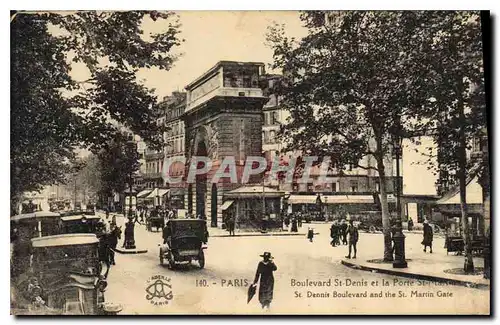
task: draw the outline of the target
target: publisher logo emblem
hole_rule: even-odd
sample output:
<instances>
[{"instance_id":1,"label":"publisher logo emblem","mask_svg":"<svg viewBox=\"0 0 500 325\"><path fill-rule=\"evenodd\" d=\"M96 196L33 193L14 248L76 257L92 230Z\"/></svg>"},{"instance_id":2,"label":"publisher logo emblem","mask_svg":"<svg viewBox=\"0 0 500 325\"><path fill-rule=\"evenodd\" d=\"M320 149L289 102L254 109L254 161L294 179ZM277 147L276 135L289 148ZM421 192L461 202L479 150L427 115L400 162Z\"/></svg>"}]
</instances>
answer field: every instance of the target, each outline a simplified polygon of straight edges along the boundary
<instances>
[{"instance_id":1,"label":"publisher logo emblem","mask_svg":"<svg viewBox=\"0 0 500 325\"><path fill-rule=\"evenodd\" d=\"M161 305L168 305L169 301L173 299L172 287L170 278L160 275L156 275L147 280L146 294L146 298L151 304L160 306Z\"/></svg>"}]
</instances>

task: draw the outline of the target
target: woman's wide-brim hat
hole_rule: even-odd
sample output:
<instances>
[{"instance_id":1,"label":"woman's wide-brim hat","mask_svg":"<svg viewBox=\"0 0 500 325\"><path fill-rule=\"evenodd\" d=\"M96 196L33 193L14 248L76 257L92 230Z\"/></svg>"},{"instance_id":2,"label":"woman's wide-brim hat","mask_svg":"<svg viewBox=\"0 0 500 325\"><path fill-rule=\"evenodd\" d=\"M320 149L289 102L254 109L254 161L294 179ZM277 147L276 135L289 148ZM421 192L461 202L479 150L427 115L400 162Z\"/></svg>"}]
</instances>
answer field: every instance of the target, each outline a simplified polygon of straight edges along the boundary
<instances>
[{"instance_id":1,"label":"woman's wide-brim hat","mask_svg":"<svg viewBox=\"0 0 500 325\"><path fill-rule=\"evenodd\" d=\"M265 252L261 255L260 256L265 258L266 258L266 257L271 259L272 258L273 258L270 252Z\"/></svg>"}]
</instances>

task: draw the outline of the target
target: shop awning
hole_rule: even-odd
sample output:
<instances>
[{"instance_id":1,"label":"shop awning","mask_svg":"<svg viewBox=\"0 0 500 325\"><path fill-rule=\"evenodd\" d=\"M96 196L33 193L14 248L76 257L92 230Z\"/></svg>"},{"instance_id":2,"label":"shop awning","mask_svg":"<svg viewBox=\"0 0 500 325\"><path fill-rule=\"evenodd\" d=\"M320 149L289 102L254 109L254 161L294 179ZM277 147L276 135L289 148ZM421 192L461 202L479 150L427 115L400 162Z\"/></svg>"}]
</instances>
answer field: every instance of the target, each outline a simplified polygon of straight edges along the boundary
<instances>
[{"instance_id":1,"label":"shop awning","mask_svg":"<svg viewBox=\"0 0 500 325\"><path fill-rule=\"evenodd\" d=\"M374 203L374 199L372 195L324 195L326 196L322 196L322 202L325 204L372 204Z\"/></svg>"},{"instance_id":2,"label":"shop awning","mask_svg":"<svg viewBox=\"0 0 500 325\"><path fill-rule=\"evenodd\" d=\"M152 199L156 197L162 197L168 193L169 191L169 189L160 189L156 188L145 198L150 199Z\"/></svg>"},{"instance_id":3,"label":"shop awning","mask_svg":"<svg viewBox=\"0 0 500 325\"><path fill-rule=\"evenodd\" d=\"M225 201L221 207L222 212L223 211L226 210L232 205L234 201L232 200L227 200L229 201Z\"/></svg>"},{"instance_id":4,"label":"shop awning","mask_svg":"<svg viewBox=\"0 0 500 325\"><path fill-rule=\"evenodd\" d=\"M317 196L318 195L290 195L288 199L288 203L291 204L316 204Z\"/></svg>"},{"instance_id":5,"label":"shop awning","mask_svg":"<svg viewBox=\"0 0 500 325\"><path fill-rule=\"evenodd\" d=\"M261 197L272 198L279 198L283 196L284 192L276 190L276 189L268 187L263 188L262 185L246 185L248 186L243 186L225 193L226 197L235 199L246 198L257 198Z\"/></svg>"},{"instance_id":6,"label":"shop awning","mask_svg":"<svg viewBox=\"0 0 500 325\"><path fill-rule=\"evenodd\" d=\"M144 190L140 192L137 194L137 198L143 198L145 197L153 191L151 189L147 189L145 190Z\"/></svg>"},{"instance_id":7,"label":"shop awning","mask_svg":"<svg viewBox=\"0 0 500 325\"><path fill-rule=\"evenodd\" d=\"M374 199L372 195L320 195L322 204L374 204ZM317 195L290 195L288 202L290 204L316 204Z\"/></svg>"}]
</instances>

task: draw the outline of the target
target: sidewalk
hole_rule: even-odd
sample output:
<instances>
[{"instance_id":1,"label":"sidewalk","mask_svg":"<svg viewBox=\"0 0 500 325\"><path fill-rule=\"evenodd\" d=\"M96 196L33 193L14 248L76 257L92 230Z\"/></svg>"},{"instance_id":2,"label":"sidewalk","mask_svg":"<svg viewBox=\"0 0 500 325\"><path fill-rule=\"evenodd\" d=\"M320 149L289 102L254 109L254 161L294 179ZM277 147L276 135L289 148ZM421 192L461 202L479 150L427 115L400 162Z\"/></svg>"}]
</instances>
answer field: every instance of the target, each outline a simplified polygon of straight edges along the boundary
<instances>
[{"instance_id":1,"label":"sidewalk","mask_svg":"<svg viewBox=\"0 0 500 325\"><path fill-rule=\"evenodd\" d=\"M280 231L263 232L253 231L240 231L236 230L234 236L230 236L228 231L225 229L215 228L208 228L209 233L211 237L245 237L268 236L306 236L308 228L303 226L302 228L298 228L298 232L290 232L286 230ZM315 231L313 234L318 235L319 233Z\"/></svg>"},{"instance_id":2,"label":"sidewalk","mask_svg":"<svg viewBox=\"0 0 500 325\"><path fill-rule=\"evenodd\" d=\"M435 238L433 244L433 254L423 252L423 248L419 243L421 237L417 235L406 234L406 256L408 268L393 268L392 263L373 262L373 260L380 260L382 256L379 254L362 255L358 254L358 259L351 259L343 258L341 262L344 266L366 271L375 272L416 279L438 282L445 282L449 284L480 288L490 288L490 280L484 279L482 273L477 275L464 275L444 272L446 270L463 268L464 260L464 256L456 256L453 252L448 255L443 247L444 243L444 239L440 238ZM474 266L482 268L484 265L484 261L482 257L474 257Z\"/></svg>"}]
</instances>

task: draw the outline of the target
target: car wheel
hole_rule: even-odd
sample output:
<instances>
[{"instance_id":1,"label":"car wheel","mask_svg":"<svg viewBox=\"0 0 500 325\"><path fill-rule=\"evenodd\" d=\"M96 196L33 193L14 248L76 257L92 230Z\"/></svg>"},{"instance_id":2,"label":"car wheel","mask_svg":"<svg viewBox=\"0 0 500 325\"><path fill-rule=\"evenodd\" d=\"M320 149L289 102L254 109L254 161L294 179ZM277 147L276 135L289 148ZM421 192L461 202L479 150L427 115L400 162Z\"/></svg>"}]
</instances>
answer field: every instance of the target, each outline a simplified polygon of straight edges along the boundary
<instances>
[{"instance_id":1,"label":"car wheel","mask_svg":"<svg viewBox=\"0 0 500 325\"><path fill-rule=\"evenodd\" d=\"M203 269L205 265L205 258L203 250L200 253L198 262L199 262L200 269Z\"/></svg>"}]
</instances>

